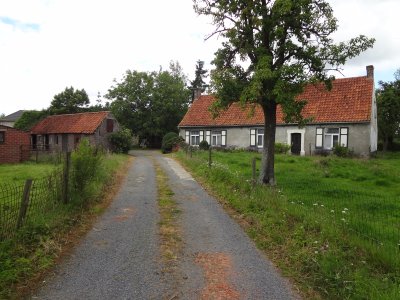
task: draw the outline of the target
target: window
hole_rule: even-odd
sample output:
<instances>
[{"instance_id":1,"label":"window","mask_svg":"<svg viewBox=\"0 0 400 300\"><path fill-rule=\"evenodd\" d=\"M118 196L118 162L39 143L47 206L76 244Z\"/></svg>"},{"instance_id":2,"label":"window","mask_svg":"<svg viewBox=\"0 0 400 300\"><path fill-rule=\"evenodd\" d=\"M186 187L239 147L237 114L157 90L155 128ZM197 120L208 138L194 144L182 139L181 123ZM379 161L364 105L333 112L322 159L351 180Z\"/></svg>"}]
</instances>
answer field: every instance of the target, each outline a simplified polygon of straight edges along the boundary
<instances>
[{"instance_id":1,"label":"window","mask_svg":"<svg viewBox=\"0 0 400 300\"><path fill-rule=\"evenodd\" d=\"M263 147L264 135L264 129L251 129L250 132L250 146L262 148Z\"/></svg>"},{"instance_id":2,"label":"window","mask_svg":"<svg viewBox=\"0 0 400 300\"><path fill-rule=\"evenodd\" d=\"M0 144L5 143L5 131L0 131Z\"/></svg>"},{"instance_id":3,"label":"window","mask_svg":"<svg viewBox=\"0 0 400 300\"><path fill-rule=\"evenodd\" d=\"M114 126L114 121L111 119L107 119L107 132L113 132Z\"/></svg>"},{"instance_id":4,"label":"window","mask_svg":"<svg viewBox=\"0 0 400 300\"><path fill-rule=\"evenodd\" d=\"M200 131L191 131L190 134L190 145L199 145L200 143Z\"/></svg>"},{"instance_id":5,"label":"window","mask_svg":"<svg viewBox=\"0 0 400 300\"><path fill-rule=\"evenodd\" d=\"M211 145L214 146L221 146L222 144L222 132L220 131L212 131L211 134Z\"/></svg>"},{"instance_id":6,"label":"window","mask_svg":"<svg viewBox=\"0 0 400 300\"><path fill-rule=\"evenodd\" d=\"M325 129L324 142L324 148L327 149L331 149L339 144L339 128L327 128Z\"/></svg>"},{"instance_id":7,"label":"window","mask_svg":"<svg viewBox=\"0 0 400 300\"><path fill-rule=\"evenodd\" d=\"M343 147L347 147L348 145L348 130L347 126L342 128L317 128L316 131L316 142L315 147L318 148L323 148L328 150L332 150L334 147L339 145Z\"/></svg>"},{"instance_id":8,"label":"window","mask_svg":"<svg viewBox=\"0 0 400 300\"><path fill-rule=\"evenodd\" d=\"M263 147L264 137L264 129L258 129L257 132L257 147L261 148Z\"/></svg>"}]
</instances>

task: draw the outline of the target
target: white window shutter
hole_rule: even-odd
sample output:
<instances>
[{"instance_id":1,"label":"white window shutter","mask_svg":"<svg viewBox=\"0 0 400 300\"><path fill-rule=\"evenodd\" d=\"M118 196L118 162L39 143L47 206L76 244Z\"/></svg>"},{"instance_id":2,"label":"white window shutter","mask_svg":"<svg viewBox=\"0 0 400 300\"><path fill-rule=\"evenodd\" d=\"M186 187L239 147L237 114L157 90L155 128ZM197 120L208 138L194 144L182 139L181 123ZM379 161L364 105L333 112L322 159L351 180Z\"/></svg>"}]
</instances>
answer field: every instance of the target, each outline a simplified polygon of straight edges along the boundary
<instances>
[{"instance_id":1,"label":"white window shutter","mask_svg":"<svg viewBox=\"0 0 400 300\"><path fill-rule=\"evenodd\" d=\"M185 133L185 142L188 144L190 144L190 133L191 132L187 131Z\"/></svg>"},{"instance_id":2,"label":"white window shutter","mask_svg":"<svg viewBox=\"0 0 400 300\"><path fill-rule=\"evenodd\" d=\"M250 146L256 146L256 131L255 129L251 129L250 132Z\"/></svg>"},{"instance_id":3,"label":"white window shutter","mask_svg":"<svg viewBox=\"0 0 400 300\"><path fill-rule=\"evenodd\" d=\"M316 142L315 147L318 148L322 148L323 146L323 128L317 128L316 131Z\"/></svg>"},{"instance_id":4,"label":"white window shutter","mask_svg":"<svg viewBox=\"0 0 400 300\"><path fill-rule=\"evenodd\" d=\"M210 145L211 141L211 131L207 130L206 133L206 140L209 145Z\"/></svg>"},{"instance_id":5,"label":"white window shutter","mask_svg":"<svg viewBox=\"0 0 400 300\"><path fill-rule=\"evenodd\" d=\"M340 145L344 147L348 147L348 128L340 128Z\"/></svg>"},{"instance_id":6,"label":"white window shutter","mask_svg":"<svg viewBox=\"0 0 400 300\"><path fill-rule=\"evenodd\" d=\"M221 144L222 146L226 146L226 136L227 132L226 130L222 130L221 132L222 138Z\"/></svg>"},{"instance_id":7,"label":"white window shutter","mask_svg":"<svg viewBox=\"0 0 400 300\"><path fill-rule=\"evenodd\" d=\"M200 141L201 143L204 139L204 131L201 130L200 133Z\"/></svg>"}]
</instances>

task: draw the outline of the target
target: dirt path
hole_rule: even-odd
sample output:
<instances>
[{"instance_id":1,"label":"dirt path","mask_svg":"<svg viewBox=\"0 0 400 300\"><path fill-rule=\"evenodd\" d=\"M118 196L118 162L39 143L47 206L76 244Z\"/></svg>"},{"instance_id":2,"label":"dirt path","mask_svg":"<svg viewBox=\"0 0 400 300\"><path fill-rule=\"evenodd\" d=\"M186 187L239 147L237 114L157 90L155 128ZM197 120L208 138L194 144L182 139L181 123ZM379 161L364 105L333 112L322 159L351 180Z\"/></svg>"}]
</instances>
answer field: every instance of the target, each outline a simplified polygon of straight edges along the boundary
<instances>
[{"instance_id":1,"label":"dirt path","mask_svg":"<svg viewBox=\"0 0 400 300\"><path fill-rule=\"evenodd\" d=\"M177 294L172 295L174 299L294 299L293 295L288 284L262 255L243 231L223 210L215 199L208 195L179 164L154 152L146 151L134 151L135 160L129 171L123 187L113 203L67 260L56 269L54 276L48 280L34 298L45 299L171 299L171 291L179 287ZM174 198L182 212L178 223L182 230L183 246L183 253L178 262L180 280L170 274L162 274L163 265L160 256L158 226L159 219L154 168L155 159L169 177L169 185L175 194Z\"/></svg>"}]
</instances>

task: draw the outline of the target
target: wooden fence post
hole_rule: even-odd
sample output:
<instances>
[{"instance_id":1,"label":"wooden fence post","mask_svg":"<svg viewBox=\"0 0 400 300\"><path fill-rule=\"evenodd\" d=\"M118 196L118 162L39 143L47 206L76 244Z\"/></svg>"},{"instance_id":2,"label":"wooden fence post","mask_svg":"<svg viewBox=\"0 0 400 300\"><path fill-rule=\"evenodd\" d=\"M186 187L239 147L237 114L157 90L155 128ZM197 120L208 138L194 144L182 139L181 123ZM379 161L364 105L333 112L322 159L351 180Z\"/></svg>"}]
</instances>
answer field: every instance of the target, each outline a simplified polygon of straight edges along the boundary
<instances>
[{"instance_id":1,"label":"wooden fence post","mask_svg":"<svg viewBox=\"0 0 400 300\"><path fill-rule=\"evenodd\" d=\"M28 179L25 183L23 195L21 200L21 204L18 218L17 223L17 229L18 229L22 226L25 219L29 203L31 186L32 186L32 179Z\"/></svg>"},{"instance_id":2,"label":"wooden fence post","mask_svg":"<svg viewBox=\"0 0 400 300\"><path fill-rule=\"evenodd\" d=\"M193 152L193 150L191 146L190 148L190 158L192 158Z\"/></svg>"},{"instance_id":3,"label":"wooden fence post","mask_svg":"<svg viewBox=\"0 0 400 300\"><path fill-rule=\"evenodd\" d=\"M211 168L212 162L212 149L210 146L209 148L208 163L209 168Z\"/></svg>"},{"instance_id":4,"label":"wooden fence post","mask_svg":"<svg viewBox=\"0 0 400 300\"><path fill-rule=\"evenodd\" d=\"M255 156L252 160L252 181L254 187L256 183L256 159Z\"/></svg>"},{"instance_id":5,"label":"wooden fence post","mask_svg":"<svg viewBox=\"0 0 400 300\"><path fill-rule=\"evenodd\" d=\"M67 204L69 199L68 198L69 194L68 196L69 177L70 169L70 162L71 152L66 152L66 159L63 172L63 203L66 204Z\"/></svg>"}]
</instances>

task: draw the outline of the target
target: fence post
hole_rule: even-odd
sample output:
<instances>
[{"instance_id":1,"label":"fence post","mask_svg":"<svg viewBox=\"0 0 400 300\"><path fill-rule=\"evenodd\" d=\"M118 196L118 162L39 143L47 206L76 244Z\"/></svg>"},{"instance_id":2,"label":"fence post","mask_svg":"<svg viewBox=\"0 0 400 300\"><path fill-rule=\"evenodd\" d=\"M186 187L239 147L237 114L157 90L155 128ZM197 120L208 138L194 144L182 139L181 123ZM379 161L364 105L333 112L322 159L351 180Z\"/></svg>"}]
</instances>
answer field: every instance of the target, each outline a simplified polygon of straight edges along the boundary
<instances>
[{"instance_id":1,"label":"fence post","mask_svg":"<svg viewBox=\"0 0 400 300\"><path fill-rule=\"evenodd\" d=\"M212 162L212 149L213 148L209 147L208 164L209 168L211 168Z\"/></svg>"},{"instance_id":2,"label":"fence post","mask_svg":"<svg viewBox=\"0 0 400 300\"><path fill-rule=\"evenodd\" d=\"M23 225L24 219L25 219L29 203L31 186L32 186L32 179L27 179L25 183L23 195L21 200L21 204L18 218L17 223L17 229L18 229Z\"/></svg>"},{"instance_id":3,"label":"fence post","mask_svg":"<svg viewBox=\"0 0 400 300\"><path fill-rule=\"evenodd\" d=\"M64 167L63 178L63 203L66 204L68 203L68 192L69 180L70 166L70 162L71 152L66 152L66 159Z\"/></svg>"},{"instance_id":4,"label":"fence post","mask_svg":"<svg viewBox=\"0 0 400 300\"><path fill-rule=\"evenodd\" d=\"M193 152L193 150L191 146L190 148L190 158L192 158Z\"/></svg>"},{"instance_id":5,"label":"fence post","mask_svg":"<svg viewBox=\"0 0 400 300\"><path fill-rule=\"evenodd\" d=\"M256 183L256 157L253 157L252 162L252 181L254 187Z\"/></svg>"},{"instance_id":6,"label":"fence post","mask_svg":"<svg viewBox=\"0 0 400 300\"><path fill-rule=\"evenodd\" d=\"M36 147L35 151L36 149L35 154L35 162L38 163L38 150Z\"/></svg>"}]
</instances>

